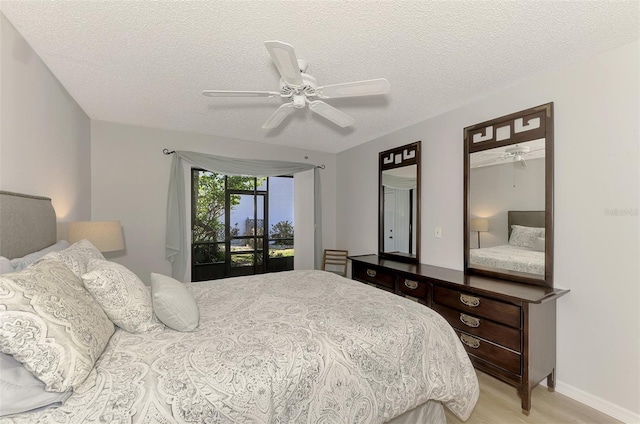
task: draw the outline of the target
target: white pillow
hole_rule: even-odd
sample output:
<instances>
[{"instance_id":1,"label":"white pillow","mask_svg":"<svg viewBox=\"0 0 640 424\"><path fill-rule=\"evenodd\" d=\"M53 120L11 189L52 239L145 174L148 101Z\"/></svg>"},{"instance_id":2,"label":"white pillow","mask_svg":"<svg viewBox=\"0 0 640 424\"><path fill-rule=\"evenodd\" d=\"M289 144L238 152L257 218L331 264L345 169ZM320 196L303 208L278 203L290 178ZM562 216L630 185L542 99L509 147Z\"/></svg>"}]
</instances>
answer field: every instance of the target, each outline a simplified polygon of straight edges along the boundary
<instances>
[{"instance_id":1,"label":"white pillow","mask_svg":"<svg viewBox=\"0 0 640 424\"><path fill-rule=\"evenodd\" d=\"M114 324L131 333L144 333L164 328L154 315L151 298L148 289L140 279L132 272L122 265L102 259L91 259L88 264L88 272L81 276L85 287L93 296Z\"/></svg>"},{"instance_id":2,"label":"white pillow","mask_svg":"<svg viewBox=\"0 0 640 424\"><path fill-rule=\"evenodd\" d=\"M0 344L0 352L11 355L18 361L24 364L26 369L44 383L47 391L63 392L80 385L90 373L114 331L112 323L81 282L65 264L56 260L44 258L22 271L0 276Z\"/></svg>"},{"instance_id":3,"label":"white pillow","mask_svg":"<svg viewBox=\"0 0 640 424\"><path fill-rule=\"evenodd\" d=\"M0 256L0 275L3 274L14 272L15 270L9 259L5 257Z\"/></svg>"},{"instance_id":4,"label":"white pillow","mask_svg":"<svg viewBox=\"0 0 640 424\"><path fill-rule=\"evenodd\" d=\"M512 230L511 235L509 239L509 244L514 246L518 246L530 248L533 248L534 246L535 239L539 237L544 237L545 232L545 228L533 227L529 227L517 225L511 225Z\"/></svg>"},{"instance_id":5,"label":"white pillow","mask_svg":"<svg viewBox=\"0 0 640 424\"><path fill-rule=\"evenodd\" d=\"M90 242L86 238L75 243L66 249L61 251L47 254L44 258L52 258L63 261L73 272L79 278L87 272L87 265L91 259L105 259L101 252Z\"/></svg>"},{"instance_id":6,"label":"white pillow","mask_svg":"<svg viewBox=\"0 0 640 424\"><path fill-rule=\"evenodd\" d=\"M31 253L23 257L11 259L11 263L15 270L16 271L20 271L24 269L29 265L34 262L43 257L47 254L51 252L61 251L69 247L69 243L65 240L61 240L55 244L33 253Z\"/></svg>"},{"instance_id":7,"label":"white pillow","mask_svg":"<svg viewBox=\"0 0 640 424\"><path fill-rule=\"evenodd\" d=\"M21 363L17 361L10 355L0 353L0 417L7 415L24 412L43 407L50 406L61 406L73 392L72 389L61 393L55 392L49 392L45 390L45 384L28 371Z\"/></svg>"},{"instance_id":8,"label":"white pillow","mask_svg":"<svg viewBox=\"0 0 640 424\"><path fill-rule=\"evenodd\" d=\"M156 315L164 324L173 329L179 331L192 331L199 325L199 309L196 301L186 285L170 277L155 273L151 273L151 286L154 311Z\"/></svg>"},{"instance_id":9,"label":"white pillow","mask_svg":"<svg viewBox=\"0 0 640 424\"><path fill-rule=\"evenodd\" d=\"M534 241L534 243L533 250L541 252L544 252L545 250L545 238L539 237L537 237Z\"/></svg>"}]
</instances>

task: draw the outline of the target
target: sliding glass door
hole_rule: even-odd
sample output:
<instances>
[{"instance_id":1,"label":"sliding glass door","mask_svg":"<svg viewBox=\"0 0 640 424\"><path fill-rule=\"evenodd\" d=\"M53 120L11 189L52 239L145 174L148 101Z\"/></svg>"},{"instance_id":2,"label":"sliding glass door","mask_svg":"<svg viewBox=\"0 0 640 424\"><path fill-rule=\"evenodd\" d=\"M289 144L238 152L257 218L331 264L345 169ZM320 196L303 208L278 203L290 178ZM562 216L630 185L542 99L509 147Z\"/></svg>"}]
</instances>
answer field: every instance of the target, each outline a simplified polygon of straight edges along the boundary
<instances>
[{"instance_id":1,"label":"sliding glass door","mask_svg":"<svg viewBox=\"0 0 640 424\"><path fill-rule=\"evenodd\" d=\"M197 281L293 269L293 179L289 177L260 178L237 176L228 176L195 169L192 172L192 281ZM269 214L273 215L276 224L270 226ZM268 201L273 196L273 202Z\"/></svg>"},{"instance_id":2,"label":"sliding glass door","mask_svg":"<svg viewBox=\"0 0 640 424\"><path fill-rule=\"evenodd\" d=\"M234 190L227 190L227 204L231 204L233 198L237 201L236 207L227 209L227 222L233 224L226 227L229 233L227 239L228 245L226 250L229 256L227 276L235 276L265 273L265 249L266 245L264 228L265 222L265 206L267 196L266 192L259 191L249 194Z\"/></svg>"}]
</instances>

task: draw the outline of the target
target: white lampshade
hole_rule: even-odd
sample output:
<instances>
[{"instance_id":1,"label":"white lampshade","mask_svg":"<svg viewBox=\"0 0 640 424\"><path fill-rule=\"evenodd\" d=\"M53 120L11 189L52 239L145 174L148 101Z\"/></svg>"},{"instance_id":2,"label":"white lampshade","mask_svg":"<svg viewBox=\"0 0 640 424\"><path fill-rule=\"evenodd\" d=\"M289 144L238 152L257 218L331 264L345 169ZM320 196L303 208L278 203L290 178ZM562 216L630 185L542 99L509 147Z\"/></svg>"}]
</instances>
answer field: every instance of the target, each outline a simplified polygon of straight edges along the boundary
<instances>
[{"instance_id":1,"label":"white lampshade","mask_svg":"<svg viewBox=\"0 0 640 424\"><path fill-rule=\"evenodd\" d=\"M470 231L485 232L489 230L489 223L488 219L484 218L474 218L470 220Z\"/></svg>"},{"instance_id":2,"label":"white lampshade","mask_svg":"<svg viewBox=\"0 0 640 424\"><path fill-rule=\"evenodd\" d=\"M100 252L110 252L124 249L124 243L120 221L80 221L78 222L71 222L69 225L67 240L71 244L83 239L88 239Z\"/></svg>"}]
</instances>

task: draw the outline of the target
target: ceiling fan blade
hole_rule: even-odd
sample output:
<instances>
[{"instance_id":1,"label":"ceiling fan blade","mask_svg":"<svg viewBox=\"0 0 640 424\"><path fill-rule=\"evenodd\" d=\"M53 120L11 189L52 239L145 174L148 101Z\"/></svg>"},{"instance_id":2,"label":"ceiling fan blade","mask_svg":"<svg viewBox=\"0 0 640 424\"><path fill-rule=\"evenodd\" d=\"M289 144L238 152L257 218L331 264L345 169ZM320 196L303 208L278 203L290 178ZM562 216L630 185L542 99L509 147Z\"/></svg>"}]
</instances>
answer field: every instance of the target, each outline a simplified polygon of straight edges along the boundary
<instances>
[{"instance_id":1,"label":"ceiling fan blade","mask_svg":"<svg viewBox=\"0 0 640 424\"><path fill-rule=\"evenodd\" d=\"M309 107L313 112L317 113L327 119L331 121L337 125L341 127L346 127L351 125L356 121L351 117L335 108L320 100L314 101L309 101Z\"/></svg>"},{"instance_id":2,"label":"ceiling fan blade","mask_svg":"<svg viewBox=\"0 0 640 424\"><path fill-rule=\"evenodd\" d=\"M280 96L280 93L276 92L264 91L241 91L219 90L203 90L202 94L209 97L273 97Z\"/></svg>"},{"instance_id":3,"label":"ceiling fan blade","mask_svg":"<svg viewBox=\"0 0 640 424\"><path fill-rule=\"evenodd\" d=\"M285 103L278 108L267 120L262 127L264 129L271 129L275 128L280 125L285 118L295 111L295 109L292 103Z\"/></svg>"},{"instance_id":4,"label":"ceiling fan blade","mask_svg":"<svg viewBox=\"0 0 640 424\"><path fill-rule=\"evenodd\" d=\"M289 86L294 87L303 87L303 82L296 55L293 46L279 41L266 41L265 45L284 82Z\"/></svg>"},{"instance_id":5,"label":"ceiling fan blade","mask_svg":"<svg viewBox=\"0 0 640 424\"><path fill-rule=\"evenodd\" d=\"M471 168L479 167L487 165L496 164L498 160L498 158L490 158L492 159L487 159L474 162L473 162L470 164Z\"/></svg>"},{"instance_id":6,"label":"ceiling fan blade","mask_svg":"<svg viewBox=\"0 0 640 424\"><path fill-rule=\"evenodd\" d=\"M348 97L365 96L387 94L390 90L390 84L386 79L381 78L379 79L365 80L324 86L316 88L316 91L321 98L333 98Z\"/></svg>"},{"instance_id":7,"label":"ceiling fan blade","mask_svg":"<svg viewBox=\"0 0 640 424\"><path fill-rule=\"evenodd\" d=\"M474 153L477 157L482 158L496 158L503 157L505 156L505 152L501 151L481 151L481 152Z\"/></svg>"}]
</instances>

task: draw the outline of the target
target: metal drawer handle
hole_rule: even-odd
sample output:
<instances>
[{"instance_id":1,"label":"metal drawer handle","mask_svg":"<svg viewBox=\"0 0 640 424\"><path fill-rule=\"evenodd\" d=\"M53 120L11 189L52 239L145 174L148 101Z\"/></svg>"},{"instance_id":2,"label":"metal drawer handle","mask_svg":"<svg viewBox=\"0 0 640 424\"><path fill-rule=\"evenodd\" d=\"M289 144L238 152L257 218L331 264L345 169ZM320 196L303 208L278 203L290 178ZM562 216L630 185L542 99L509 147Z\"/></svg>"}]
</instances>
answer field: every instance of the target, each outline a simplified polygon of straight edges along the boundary
<instances>
[{"instance_id":1,"label":"metal drawer handle","mask_svg":"<svg viewBox=\"0 0 640 424\"><path fill-rule=\"evenodd\" d=\"M480 341L477 339L473 337L469 336L465 334L460 334L460 339L462 343L474 349L476 349L480 347Z\"/></svg>"},{"instance_id":2,"label":"metal drawer handle","mask_svg":"<svg viewBox=\"0 0 640 424\"><path fill-rule=\"evenodd\" d=\"M473 327L473 328L481 326L480 325L480 320L477 318L461 313L460 316L460 320L461 322L469 327Z\"/></svg>"},{"instance_id":3,"label":"metal drawer handle","mask_svg":"<svg viewBox=\"0 0 640 424\"><path fill-rule=\"evenodd\" d=\"M367 275L371 277L375 277L377 273L376 272L376 271L371 269L367 269L366 274L367 272Z\"/></svg>"},{"instance_id":4,"label":"metal drawer handle","mask_svg":"<svg viewBox=\"0 0 640 424\"><path fill-rule=\"evenodd\" d=\"M414 290L418 288L418 282L406 279L405 280L404 285L408 288L412 290Z\"/></svg>"},{"instance_id":5,"label":"metal drawer handle","mask_svg":"<svg viewBox=\"0 0 640 424\"><path fill-rule=\"evenodd\" d=\"M475 307L479 306L481 300L477 297L467 295L463 294L460 294L460 301L464 304L470 307Z\"/></svg>"}]
</instances>

